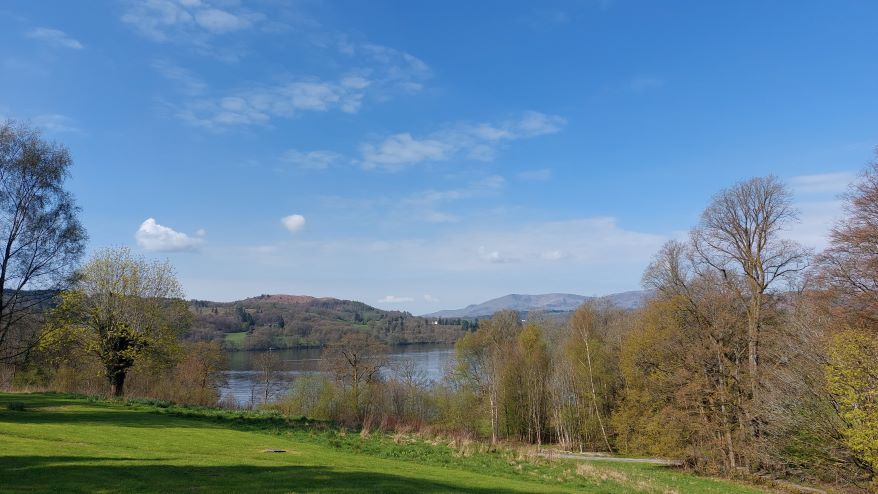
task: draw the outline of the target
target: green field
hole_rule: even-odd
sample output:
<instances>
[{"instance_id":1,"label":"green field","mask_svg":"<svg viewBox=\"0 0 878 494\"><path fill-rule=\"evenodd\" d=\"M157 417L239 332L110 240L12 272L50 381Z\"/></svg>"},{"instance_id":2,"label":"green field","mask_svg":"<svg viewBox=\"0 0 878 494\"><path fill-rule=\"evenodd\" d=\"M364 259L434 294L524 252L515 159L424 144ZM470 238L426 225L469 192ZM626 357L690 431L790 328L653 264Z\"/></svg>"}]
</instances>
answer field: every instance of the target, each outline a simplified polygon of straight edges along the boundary
<instances>
[{"instance_id":1,"label":"green field","mask_svg":"<svg viewBox=\"0 0 878 494\"><path fill-rule=\"evenodd\" d=\"M291 422L269 413L180 408L161 404L110 402L56 394L0 394L0 492L468 492L727 493L756 493L757 489L691 475L651 464L591 463L530 458L510 450L488 452L473 444L450 445L449 440L428 442L410 436L374 434L367 437L338 431L324 424ZM286 452L272 454L265 449L282 449Z\"/></svg>"},{"instance_id":2,"label":"green field","mask_svg":"<svg viewBox=\"0 0 878 494\"><path fill-rule=\"evenodd\" d=\"M243 349L243 345L248 332L236 332L234 333L226 333L224 337L224 342L228 348L233 349Z\"/></svg>"}]
</instances>

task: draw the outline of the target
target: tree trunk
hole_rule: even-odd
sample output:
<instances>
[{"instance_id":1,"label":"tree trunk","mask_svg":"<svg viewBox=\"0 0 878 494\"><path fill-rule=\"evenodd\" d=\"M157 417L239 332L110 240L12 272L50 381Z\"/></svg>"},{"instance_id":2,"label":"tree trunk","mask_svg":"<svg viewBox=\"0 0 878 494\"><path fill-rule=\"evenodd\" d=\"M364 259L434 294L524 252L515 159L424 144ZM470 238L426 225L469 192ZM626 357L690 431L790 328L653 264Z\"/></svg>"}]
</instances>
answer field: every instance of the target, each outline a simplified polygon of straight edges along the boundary
<instances>
[{"instance_id":1,"label":"tree trunk","mask_svg":"<svg viewBox=\"0 0 878 494\"><path fill-rule=\"evenodd\" d=\"M117 371L112 377L111 382L113 389L113 396L119 398L124 396L124 385L126 374L124 371Z\"/></svg>"}]
</instances>

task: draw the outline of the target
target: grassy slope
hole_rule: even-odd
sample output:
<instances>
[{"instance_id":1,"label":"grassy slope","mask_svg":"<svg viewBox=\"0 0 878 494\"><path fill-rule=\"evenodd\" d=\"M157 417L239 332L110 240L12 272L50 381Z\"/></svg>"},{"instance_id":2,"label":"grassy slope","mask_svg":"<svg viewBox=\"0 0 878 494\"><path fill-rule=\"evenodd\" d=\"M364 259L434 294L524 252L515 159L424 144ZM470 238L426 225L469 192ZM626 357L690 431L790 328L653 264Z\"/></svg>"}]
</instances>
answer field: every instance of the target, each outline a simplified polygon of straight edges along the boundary
<instances>
[{"instance_id":1,"label":"grassy slope","mask_svg":"<svg viewBox=\"0 0 878 494\"><path fill-rule=\"evenodd\" d=\"M248 332L237 332L235 333L226 333L224 336L224 341L229 348L243 349L243 345Z\"/></svg>"},{"instance_id":2,"label":"grassy slope","mask_svg":"<svg viewBox=\"0 0 878 494\"><path fill-rule=\"evenodd\" d=\"M647 465L593 463L582 465L567 461L527 460L508 453L464 453L446 446L376 435L367 438L309 427L279 427L276 421L250 414L232 421L233 413L204 410L171 409L97 401L54 394L0 394L0 489L4 492L303 492L580 492L613 493L631 492L754 493L758 490ZM6 410L8 402L23 402L28 409L21 411ZM265 448L286 449L287 453L264 453Z\"/></svg>"}]
</instances>

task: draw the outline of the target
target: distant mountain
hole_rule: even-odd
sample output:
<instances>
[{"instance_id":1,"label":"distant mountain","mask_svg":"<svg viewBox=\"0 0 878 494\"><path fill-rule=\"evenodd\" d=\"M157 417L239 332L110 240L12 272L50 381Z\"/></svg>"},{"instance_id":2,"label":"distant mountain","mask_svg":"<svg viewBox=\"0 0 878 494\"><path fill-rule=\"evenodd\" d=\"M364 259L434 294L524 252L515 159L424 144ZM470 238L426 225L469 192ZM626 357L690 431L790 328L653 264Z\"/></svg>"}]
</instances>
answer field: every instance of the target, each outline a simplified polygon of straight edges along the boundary
<instances>
[{"instance_id":1,"label":"distant mountain","mask_svg":"<svg viewBox=\"0 0 878 494\"><path fill-rule=\"evenodd\" d=\"M538 311L567 312L573 311L584 302L590 300L596 300L606 301L622 309L634 309L642 306L652 292L644 290L639 290L613 294L601 297L592 297L574 294L556 293L531 295L525 294L511 294L478 304L473 304L461 309L451 310L444 310L424 315L424 317L441 318L476 318L490 316L498 311L509 309L524 312Z\"/></svg>"}]
</instances>

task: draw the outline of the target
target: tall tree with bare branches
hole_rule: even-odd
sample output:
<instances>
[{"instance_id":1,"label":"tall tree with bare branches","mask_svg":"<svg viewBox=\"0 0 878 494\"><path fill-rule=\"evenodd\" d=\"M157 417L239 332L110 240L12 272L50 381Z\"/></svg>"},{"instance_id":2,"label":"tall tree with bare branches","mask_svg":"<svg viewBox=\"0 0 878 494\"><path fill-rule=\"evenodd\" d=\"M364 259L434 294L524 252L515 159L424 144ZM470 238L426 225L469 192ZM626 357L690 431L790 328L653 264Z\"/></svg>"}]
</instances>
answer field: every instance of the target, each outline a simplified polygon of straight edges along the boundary
<instances>
[{"instance_id":1,"label":"tall tree with bare branches","mask_svg":"<svg viewBox=\"0 0 878 494\"><path fill-rule=\"evenodd\" d=\"M702 266L716 271L734 292L746 311L750 398L758 404L760 381L760 342L764 319L763 311L769 291L778 287L805 268L809 259L809 250L783 237L784 231L797 220L797 213L792 204L792 195L786 186L774 176L752 178L738 183L716 195L703 213L699 225L691 234L693 248Z\"/></svg>"},{"instance_id":2,"label":"tall tree with bare branches","mask_svg":"<svg viewBox=\"0 0 878 494\"><path fill-rule=\"evenodd\" d=\"M0 362L11 362L23 355L36 344L39 325L34 319L39 318L44 304L69 283L72 271L83 252L86 234L77 217L79 210L73 198L64 186L72 162L68 150L63 146L44 140L38 130L10 121L0 124Z\"/></svg>"}]
</instances>

